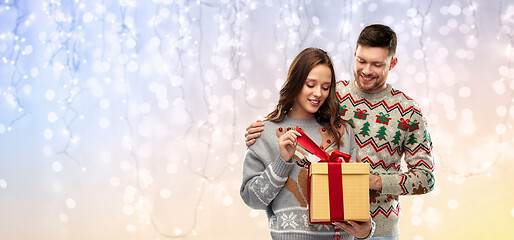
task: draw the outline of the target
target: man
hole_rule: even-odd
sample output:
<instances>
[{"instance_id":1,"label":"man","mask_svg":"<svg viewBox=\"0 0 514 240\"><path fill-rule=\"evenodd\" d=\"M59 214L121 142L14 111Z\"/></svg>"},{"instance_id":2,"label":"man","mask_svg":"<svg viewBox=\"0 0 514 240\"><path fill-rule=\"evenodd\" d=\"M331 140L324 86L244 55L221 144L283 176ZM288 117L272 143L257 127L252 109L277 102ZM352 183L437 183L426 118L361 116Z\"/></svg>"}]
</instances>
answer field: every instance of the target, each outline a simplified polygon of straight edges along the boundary
<instances>
[{"instance_id":1,"label":"man","mask_svg":"<svg viewBox=\"0 0 514 240\"><path fill-rule=\"evenodd\" d=\"M364 28L358 38L354 56L355 61L353 70L354 76L354 81L339 81L336 87L338 98L340 102L340 114L342 118L354 122L358 150L363 162L369 163L371 167L370 182L370 213L376 223L376 229L373 239L398 239L400 210L399 201L399 195L415 195L428 193L433 189L435 181L433 173L434 169L434 163L432 155L432 144L425 120L420 109L415 101L386 82L389 71L395 67L398 61L395 55L397 41L395 32L389 26L374 24ZM262 130L262 122L256 122L247 128L246 139L247 146L254 143ZM405 173L401 168L401 161L403 157L408 169Z\"/></svg>"}]
</instances>

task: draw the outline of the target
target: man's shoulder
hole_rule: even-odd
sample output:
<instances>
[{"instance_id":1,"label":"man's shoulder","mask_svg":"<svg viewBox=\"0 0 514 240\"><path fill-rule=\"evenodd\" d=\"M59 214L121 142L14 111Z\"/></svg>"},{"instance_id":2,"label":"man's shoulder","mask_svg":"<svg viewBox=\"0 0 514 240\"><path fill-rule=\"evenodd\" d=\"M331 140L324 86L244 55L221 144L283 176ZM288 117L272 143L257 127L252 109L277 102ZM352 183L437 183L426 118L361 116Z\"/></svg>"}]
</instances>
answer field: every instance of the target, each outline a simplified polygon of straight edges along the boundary
<instances>
[{"instance_id":1,"label":"man's shoulder","mask_svg":"<svg viewBox=\"0 0 514 240\"><path fill-rule=\"evenodd\" d=\"M341 87L347 87L350 83L352 81L348 80L340 80L336 82L336 86Z\"/></svg>"},{"instance_id":2,"label":"man's shoulder","mask_svg":"<svg viewBox=\"0 0 514 240\"><path fill-rule=\"evenodd\" d=\"M336 91L338 92L347 91L351 90L350 89L349 85L350 87L351 81L349 80L340 80L336 82Z\"/></svg>"},{"instance_id":3,"label":"man's shoulder","mask_svg":"<svg viewBox=\"0 0 514 240\"><path fill-rule=\"evenodd\" d=\"M401 105L405 105L416 106L418 105L416 101L404 92L401 90L397 89L393 87L390 92L392 97L393 97L399 102L404 103Z\"/></svg>"},{"instance_id":4,"label":"man's shoulder","mask_svg":"<svg viewBox=\"0 0 514 240\"><path fill-rule=\"evenodd\" d=\"M339 101L342 101L345 96L349 94L351 88L349 87L351 83L351 81L349 80L340 80L336 82L336 95Z\"/></svg>"},{"instance_id":5,"label":"man's shoulder","mask_svg":"<svg viewBox=\"0 0 514 240\"><path fill-rule=\"evenodd\" d=\"M394 87L392 87L391 90L391 95L395 96L399 98L406 99L404 100L409 100L410 102L410 100L414 101L413 98L412 98L403 91L398 89Z\"/></svg>"},{"instance_id":6,"label":"man's shoulder","mask_svg":"<svg viewBox=\"0 0 514 240\"><path fill-rule=\"evenodd\" d=\"M412 98L404 92L400 90L393 88L392 88L390 93L392 99L389 103L391 106L399 104L402 110L402 111L407 112L413 111L418 114L422 116L422 111L420 106L417 101Z\"/></svg>"}]
</instances>

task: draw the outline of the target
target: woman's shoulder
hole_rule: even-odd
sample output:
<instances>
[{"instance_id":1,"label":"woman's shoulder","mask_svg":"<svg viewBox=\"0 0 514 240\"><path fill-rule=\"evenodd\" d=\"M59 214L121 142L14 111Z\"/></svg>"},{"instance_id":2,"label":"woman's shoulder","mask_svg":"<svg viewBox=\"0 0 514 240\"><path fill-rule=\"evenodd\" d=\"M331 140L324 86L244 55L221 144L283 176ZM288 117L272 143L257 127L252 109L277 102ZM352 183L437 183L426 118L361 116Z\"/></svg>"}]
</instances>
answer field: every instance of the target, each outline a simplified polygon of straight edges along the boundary
<instances>
[{"instance_id":1,"label":"woman's shoulder","mask_svg":"<svg viewBox=\"0 0 514 240\"><path fill-rule=\"evenodd\" d=\"M261 137L258 138L261 139L269 139L273 136L276 135L276 131L278 131L278 129L282 127L281 122L275 122L267 120L263 120L262 123L264 124L263 129L263 130L261 133ZM258 140L257 142L259 142Z\"/></svg>"},{"instance_id":2,"label":"woman's shoulder","mask_svg":"<svg viewBox=\"0 0 514 240\"><path fill-rule=\"evenodd\" d=\"M250 146L249 149L256 152L267 151L268 151L272 150L276 148L278 151L278 146L277 142L278 136L277 134L281 127L282 127L280 123L281 122L275 122L263 120L264 126L260 136L256 139L255 143Z\"/></svg>"},{"instance_id":3,"label":"woman's shoulder","mask_svg":"<svg viewBox=\"0 0 514 240\"><path fill-rule=\"evenodd\" d=\"M269 136L270 135L277 135L278 132L280 132L284 131L284 128L288 128L283 124L283 121L274 122L265 120L264 122L263 120L264 125L264 129L262 133L264 136L264 134Z\"/></svg>"},{"instance_id":4,"label":"woman's shoulder","mask_svg":"<svg viewBox=\"0 0 514 240\"><path fill-rule=\"evenodd\" d=\"M271 121L267 120L263 120L264 128L265 131L270 129L271 128L275 128L273 127L278 126L278 123L276 122Z\"/></svg>"}]
</instances>

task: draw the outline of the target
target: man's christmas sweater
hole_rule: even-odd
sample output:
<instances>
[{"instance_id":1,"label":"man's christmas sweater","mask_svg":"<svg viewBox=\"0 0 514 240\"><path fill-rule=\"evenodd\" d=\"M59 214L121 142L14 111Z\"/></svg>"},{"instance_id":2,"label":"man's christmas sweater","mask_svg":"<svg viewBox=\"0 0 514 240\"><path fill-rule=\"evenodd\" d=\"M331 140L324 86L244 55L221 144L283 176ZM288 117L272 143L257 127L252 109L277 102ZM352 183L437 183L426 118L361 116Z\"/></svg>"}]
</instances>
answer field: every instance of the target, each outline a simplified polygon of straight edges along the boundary
<instances>
[{"instance_id":1,"label":"man's christmas sweater","mask_svg":"<svg viewBox=\"0 0 514 240\"><path fill-rule=\"evenodd\" d=\"M339 81L336 86L337 95L340 103L340 114L342 118L353 122L356 141L359 148L358 152L363 161L370 164L371 173L381 175L383 187L381 191L370 190L370 213L376 223L375 236L390 236L398 234L398 229L400 213L399 195L415 195L428 193L433 189L435 181L433 173L434 169L434 162L431 151L432 145L426 122L419 107L414 100L410 98L402 92L393 88L389 83L387 89L379 93L373 94L364 93L356 89L353 81ZM406 164L407 169L402 169L401 164L402 156Z\"/></svg>"}]
</instances>

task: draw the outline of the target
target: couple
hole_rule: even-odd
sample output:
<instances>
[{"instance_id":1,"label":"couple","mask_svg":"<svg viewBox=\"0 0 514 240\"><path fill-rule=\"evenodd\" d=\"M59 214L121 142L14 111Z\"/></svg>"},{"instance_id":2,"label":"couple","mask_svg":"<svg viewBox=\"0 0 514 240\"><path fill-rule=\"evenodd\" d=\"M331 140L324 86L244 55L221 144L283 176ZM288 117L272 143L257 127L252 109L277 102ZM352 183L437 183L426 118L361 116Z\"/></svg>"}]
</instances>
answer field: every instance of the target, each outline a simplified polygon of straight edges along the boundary
<instances>
[{"instance_id":1,"label":"couple","mask_svg":"<svg viewBox=\"0 0 514 240\"><path fill-rule=\"evenodd\" d=\"M292 61L286 80L280 92L280 99L275 109L261 122L252 123L247 129L246 138L247 149L243 164L243 179L239 195L250 208L266 210L271 236L276 239L398 239L400 210L399 195L412 195L429 193L434 187L434 163L431 151L432 145L427 126L420 109L415 101L386 83L388 73L396 64L396 34L389 26L374 24L364 28L358 38L354 58L354 81L336 81L332 62L327 53L320 49L310 48L304 50ZM297 147L298 132L293 129L298 125L309 137L327 152L336 150L351 155L353 160L370 163L369 187L370 191L370 219L366 222L347 221L335 222L331 225L310 225L308 221L308 211L306 200L307 171L304 166L313 159L302 149ZM402 156L409 170L405 173L400 168Z\"/></svg>"}]
</instances>

